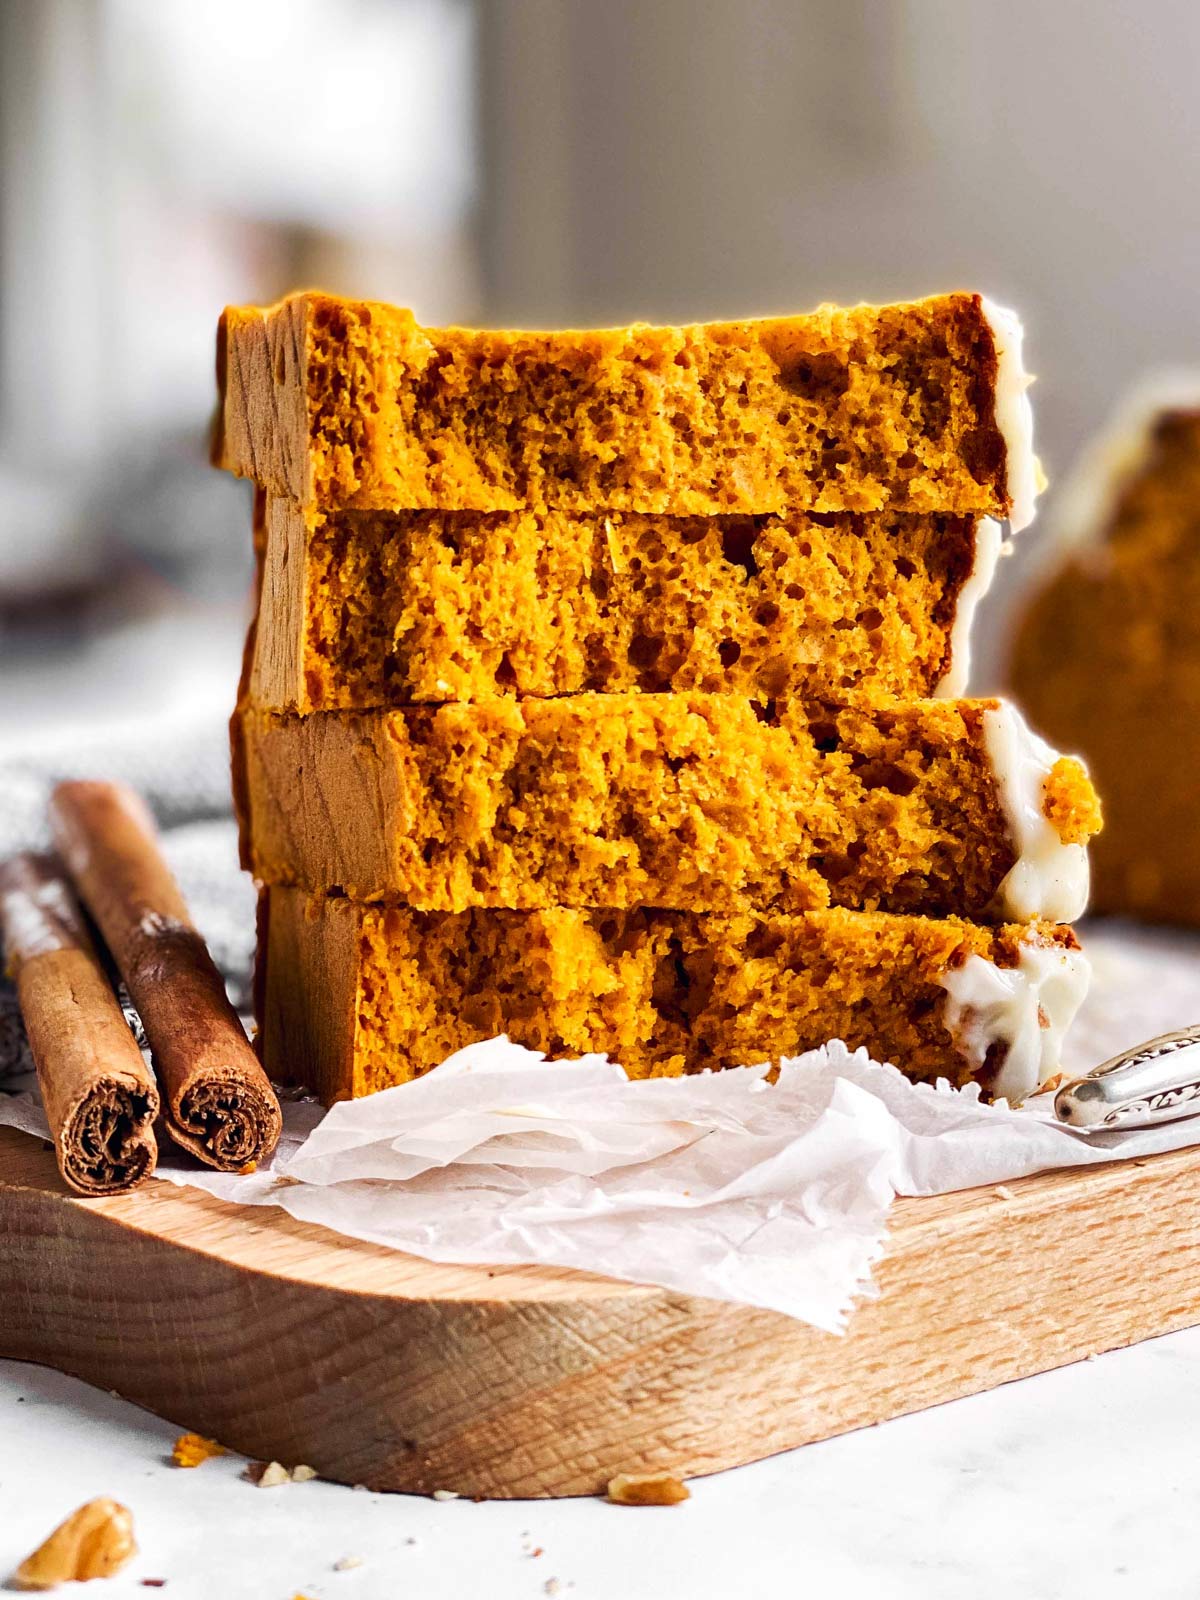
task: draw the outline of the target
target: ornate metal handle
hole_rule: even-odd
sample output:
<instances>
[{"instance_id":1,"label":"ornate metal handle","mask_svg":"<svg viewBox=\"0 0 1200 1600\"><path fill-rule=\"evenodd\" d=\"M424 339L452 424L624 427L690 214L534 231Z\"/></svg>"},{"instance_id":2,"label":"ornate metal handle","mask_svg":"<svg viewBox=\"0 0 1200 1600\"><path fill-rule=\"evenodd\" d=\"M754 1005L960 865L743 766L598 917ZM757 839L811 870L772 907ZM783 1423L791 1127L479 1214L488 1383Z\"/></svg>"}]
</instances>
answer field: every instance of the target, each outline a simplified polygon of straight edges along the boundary
<instances>
[{"instance_id":1,"label":"ornate metal handle","mask_svg":"<svg viewBox=\"0 0 1200 1600\"><path fill-rule=\"evenodd\" d=\"M1111 1058L1091 1072L1060 1087L1055 1096L1054 1107L1057 1119L1079 1129L1094 1130L1153 1125L1200 1113L1200 1025L1160 1036Z\"/></svg>"}]
</instances>

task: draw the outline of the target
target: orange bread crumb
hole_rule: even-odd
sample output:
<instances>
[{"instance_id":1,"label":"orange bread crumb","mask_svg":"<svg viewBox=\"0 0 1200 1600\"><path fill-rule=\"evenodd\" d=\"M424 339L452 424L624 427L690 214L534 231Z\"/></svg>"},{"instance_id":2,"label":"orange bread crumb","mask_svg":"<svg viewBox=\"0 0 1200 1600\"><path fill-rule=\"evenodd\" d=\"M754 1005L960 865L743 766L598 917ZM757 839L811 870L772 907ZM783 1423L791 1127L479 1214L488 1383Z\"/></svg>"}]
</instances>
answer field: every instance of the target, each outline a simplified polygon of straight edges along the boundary
<instances>
[{"instance_id":1,"label":"orange bread crumb","mask_svg":"<svg viewBox=\"0 0 1200 1600\"><path fill-rule=\"evenodd\" d=\"M187 1469L196 1468L206 1460L226 1454L225 1448L217 1442L194 1433L185 1433L177 1438L172 1449L172 1461L175 1466Z\"/></svg>"},{"instance_id":2,"label":"orange bread crumb","mask_svg":"<svg viewBox=\"0 0 1200 1600\"><path fill-rule=\"evenodd\" d=\"M822 308L802 316L686 327L545 333L422 328L409 310L308 292L269 308L229 307L222 316L217 344L222 427L214 450L217 463L299 503L323 508L508 510L546 506L692 515L900 509L1005 516L1011 494L1005 444L995 421L998 343L979 296L959 293L886 307Z\"/></svg>"},{"instance_id":3,"label":"orange bread crumb","mask_svg":"<svg viewBox=\"0 0 1200 1600\"><path fill-rule=\"evenodd\" d=\"M1076 757L1059 756L1052 767L1044 789L1043 812L1064 844L1086 845L1102 831L1102 812L1101 801L1082 762Z\"/></svg>"}]
</instances>

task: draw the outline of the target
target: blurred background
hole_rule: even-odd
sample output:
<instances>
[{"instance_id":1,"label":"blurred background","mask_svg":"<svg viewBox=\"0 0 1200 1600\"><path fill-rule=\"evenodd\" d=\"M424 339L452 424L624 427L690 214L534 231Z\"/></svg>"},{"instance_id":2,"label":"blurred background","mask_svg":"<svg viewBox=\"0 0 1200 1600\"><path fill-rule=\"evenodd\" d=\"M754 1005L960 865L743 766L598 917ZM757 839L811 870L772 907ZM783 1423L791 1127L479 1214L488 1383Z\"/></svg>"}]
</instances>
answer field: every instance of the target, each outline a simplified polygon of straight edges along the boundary
<instances>
[{"instance_id":1,"label":"blurred background","mask_svg":"<svg viewBox=\"0 0 1200 1600\"><path fill-rule=\"evenodd\" d=\"M206 466L219 308L311 285L411 304L422 319L553 324L740 316L972 286L1018 308L1025 320L1041 452L1053 483L1122 388L1144 368L1200 354L1193 302L1200 236L1200 7L1187 0L423 0L3 0L0 4L0 746L157 716L177 725L195 710L228 710L234 692L250 579L249 491ZM1005 611L1003 594L990 605L976 686L986 688Z\"/></svg>"}]
</instances>

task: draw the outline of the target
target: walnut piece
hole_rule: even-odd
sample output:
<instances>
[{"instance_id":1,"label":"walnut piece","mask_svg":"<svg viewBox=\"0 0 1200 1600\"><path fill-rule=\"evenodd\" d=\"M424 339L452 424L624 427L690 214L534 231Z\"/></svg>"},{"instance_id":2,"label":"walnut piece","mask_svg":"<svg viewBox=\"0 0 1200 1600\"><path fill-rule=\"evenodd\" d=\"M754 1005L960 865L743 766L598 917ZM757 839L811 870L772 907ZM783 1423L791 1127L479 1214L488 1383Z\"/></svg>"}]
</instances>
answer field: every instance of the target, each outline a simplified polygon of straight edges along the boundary
<instances>
[{"instance_id":1,"label":"walnut piece","mask_svg":"<svg viewBox=\"0 0 1200 1600\"><path fill-rule=\"evenodd\" d=\"M186 1433L178 1437L172 1449L172 1460L174 1465L181 1468L195 1468L208 1459L227 1453L224 1447L217 1442L194 1433Z\"/></svg>"},{"instance_id":2,"label":"walnut piece","mask_svg":"<svg viewBox=\"0 0 1200 1600\"><path fill-rule=\"evenodd\" d=\"M301 1483L316 1480L320 1474L313 1467L302 1463L290 1469L275 1460L268 1463L254 1462L249 1463L242 1476L259 1487L275 1487L290 1483Z\"/></svg>"},{"instance_id":3,"label":"walnut piece","mask_svg":"<svg viewBox=\"0 0 1200 1600\"><path fill-rule=\"evenodd\" d=\"M66 1582L110 1577L121 1569L137 1552L130 1511L109 1497L99 1497L81 1506L65 1519L16 1571L13 1581L17 1588L27 1590L48 1590Z\"/></svg>"},{"instance_id":4,"label":"walnut piece","mask_svg":"<svg viewBox=\"0 0 1200 1600\"><path fill-rule=\"evenodd\" d=\"M607 1488L607 1498L611 1503L623 1505L676 1505L690 1498L690 1491L679 1478L664 1472L654 1473L621 1473L610 1479Z\"/></svg>"}]
</instances>

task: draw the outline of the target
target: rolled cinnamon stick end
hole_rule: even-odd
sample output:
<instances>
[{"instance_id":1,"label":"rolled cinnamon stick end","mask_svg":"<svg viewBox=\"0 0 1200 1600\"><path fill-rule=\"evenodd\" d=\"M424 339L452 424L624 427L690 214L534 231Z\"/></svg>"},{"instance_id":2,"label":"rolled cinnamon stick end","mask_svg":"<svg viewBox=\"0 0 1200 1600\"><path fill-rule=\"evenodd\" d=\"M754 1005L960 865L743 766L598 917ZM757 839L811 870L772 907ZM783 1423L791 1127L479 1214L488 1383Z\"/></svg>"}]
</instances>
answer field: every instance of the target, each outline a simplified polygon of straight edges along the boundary
<instances>
[{"instance_id":1,"label":"rolled cinnamon stick end","mask_svg":"<svg viewBox=\"0 0 1200 1600\"><path fill-rule=\"evenodd\" d=\"M51 798L51 819L58 847L77 890L99 928L141 1018L163 1094L166 1125L174 1141L210 1165L224 1171L248 1171L273 1151L283 1126L279 1102L252 1049L202 937L192 923L180 891L158 847L154 822L139 796L120 785L73 780L59 785Z\"/></svg>"},{"instance_id":2,"label":"rolled cinnamon stick end","mask_svg":"<svg viewBox=\"0 0 1200 1600\"><path fill-rule=\"evenodd\" d=\"M67 1184L81 1194L97 1197L127 1191L150 1176L158 1158L153 1125L159 1110L159 1093L99 960L71 891L62 865L55 857L24 855L0 864L0 926L8 968L14 977L60 1171Z\"/></svg>"}]
</instances>

